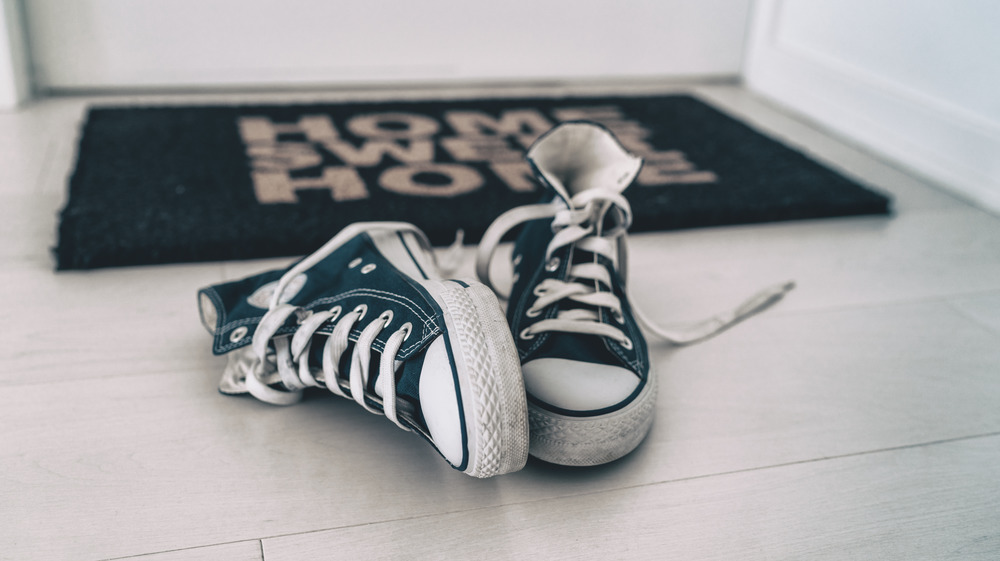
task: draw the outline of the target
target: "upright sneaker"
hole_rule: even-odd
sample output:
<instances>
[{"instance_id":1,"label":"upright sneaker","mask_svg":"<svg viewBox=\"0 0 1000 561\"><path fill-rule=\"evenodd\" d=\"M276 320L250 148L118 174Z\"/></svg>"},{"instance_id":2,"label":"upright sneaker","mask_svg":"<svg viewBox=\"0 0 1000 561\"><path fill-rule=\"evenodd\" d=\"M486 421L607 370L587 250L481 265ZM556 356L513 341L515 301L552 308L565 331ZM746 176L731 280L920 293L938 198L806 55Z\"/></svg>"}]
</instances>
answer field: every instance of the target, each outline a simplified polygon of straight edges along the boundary
<instances>
[{"instance_id":1,"label":"upright sneaker","mask_svg":"<svg viewBox=\"0 0 1000 561\"><path fill-rule=\"evenodd\" d=\"M306 388L318 387L352 400L370 412L382 414L401 428L421 435L455 468L475 477L488 477L519 470L526 463L528 442L525 396L517 352L498 301L490 289L475 281L439 279L434 256L422 231L405 223L358 223L346 228L316 252L285 270L276 270L200 290L199 306L203 322L214 337L213 353L229 355L219 390L227 394L249 393L262 401L284 405L297 402Z\"/></svg>"},{"instance_id":2,"label":"upright sneaker","mask_svg":"<svg viewBox=\"0 0 1000 561\"><path fill-rule=\"evenodd\" d=\"M754 296L735 311L719 315L688 330L674 333L656 327L630 306L626 290L627 232L633 215L623 193L640 171L642 159L627 152L607 129L589 122L568 122L543 135L528 151L527 158L546 193L544 203L515 208L500 216L484 234L477 257L476 269L478 277L496 290L490 274L494 251L506 232L523 223L512 252L513 282L507 313L521 361L528 402L531 455L548 462L578 466L602 464L620 458L637 447L650 430L654 419L657 379L651 369L646 342L636 320L669 342L684 344L703 339L772 303L791 287L790 283L772 287Z\"/></svg>"}]
</instances>

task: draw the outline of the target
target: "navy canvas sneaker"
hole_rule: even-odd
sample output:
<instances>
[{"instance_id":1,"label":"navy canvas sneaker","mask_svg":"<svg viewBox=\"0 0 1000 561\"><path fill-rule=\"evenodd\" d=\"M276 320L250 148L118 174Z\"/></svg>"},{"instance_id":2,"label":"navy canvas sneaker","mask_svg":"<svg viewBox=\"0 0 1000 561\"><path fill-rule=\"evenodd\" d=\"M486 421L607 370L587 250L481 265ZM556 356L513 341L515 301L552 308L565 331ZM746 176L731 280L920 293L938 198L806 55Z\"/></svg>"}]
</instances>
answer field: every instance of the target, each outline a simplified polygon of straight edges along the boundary
<instances>
[{"instance_id":1,"label":"navy canvas sneaker","mask_svg":"<svg viewBox=\"0 0 1000 561\"><path fill-rule=\"evenodd\" d=\"M508 231L523 224L512 252L513 280L507 314L520 357L528 401L531 456L562 465L595 465L615 460L634 450L649 432L654 418L657 380L651 369L646 343L636 319L653 332L674 344L687 344L709 336L780 298L792 285L784 284L762 291L733 312L719 315L686 331L671 333L652 324L630 305L626 290L627 252L626 239L632 216L629 203L622 194L639 173L643 160L627 152L607 129L589 122L567 122L544 134L528 151L527 158L547 195L542 204L514 208L500 216L484 234L477 257L477 276L496 290L490 273L495 248Z\"/></svg>"},{"instance_id":2,"label":"navy canvas sneaker","mask_svg":"<svg viewBox=\"0 0 1000 561\"><path fill-rule=\"evenodd\" d=\"M214 337L213 353L229 355L219 390L227 394L247 393L272 404L290 404L298 401L306 387L321 387L424 437L455 468L475 477L488 477L520 470L526 462L528 441L525 396L516 348L496 296L480 282L440 279L432 250L421 230L405 223L357 223L343 230L319 250L285 270L272 271L202 289L198 294L202 321Z\"/></svg>"}]
</instances>

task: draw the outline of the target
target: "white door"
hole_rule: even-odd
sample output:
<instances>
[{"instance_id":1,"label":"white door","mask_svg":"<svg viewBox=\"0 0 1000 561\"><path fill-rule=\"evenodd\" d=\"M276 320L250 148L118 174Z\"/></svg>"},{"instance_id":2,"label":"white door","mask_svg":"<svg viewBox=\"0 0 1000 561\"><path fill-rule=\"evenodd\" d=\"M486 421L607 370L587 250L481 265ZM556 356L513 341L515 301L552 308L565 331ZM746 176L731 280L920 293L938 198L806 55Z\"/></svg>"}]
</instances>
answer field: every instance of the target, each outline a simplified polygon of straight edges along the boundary
<instances>
[{"instance_id":1,"label":"white door","mask_svg":"<svg viewBox=\"0 0 1000 561\"><path fill-rule=\"evenodd\" d=\"M756 0L744 78L750 88L838 132L936 180L988 208L1000 211L1000 37L996 28L1000 18L1000 4L994 0L954 0L946 2L899 0L812 0L806 2Z\"/></svg>"}]
</instances>

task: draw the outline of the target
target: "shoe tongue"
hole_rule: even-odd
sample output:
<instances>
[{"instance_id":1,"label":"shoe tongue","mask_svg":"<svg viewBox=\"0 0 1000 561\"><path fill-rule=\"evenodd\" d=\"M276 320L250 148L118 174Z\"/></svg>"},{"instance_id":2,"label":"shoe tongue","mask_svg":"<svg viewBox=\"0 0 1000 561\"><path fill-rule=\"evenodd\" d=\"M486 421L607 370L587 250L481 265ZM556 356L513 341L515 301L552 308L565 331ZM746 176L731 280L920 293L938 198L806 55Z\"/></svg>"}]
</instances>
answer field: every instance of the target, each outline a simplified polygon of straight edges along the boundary
<instances>
[{"instance_id":1,"label":"shoe tongue","mask_svg":"<svg viewBox=\"0 0 1000 561\"><path fill-rule=\"evenodd\" d=\"M618 193L623 192L637 176L642 166L642 159L626 151L609 131L598 125L586 122L568 122L557 127L536 141L527 153L527 159L531 164L539 181L553 192L570 208L574 208L572 200L575 195L591 189L603 189Z\"/></svg>"},{"instance_id":2,"label":"shoe tongue","mask_svg":"<svg viewBox=\"0 0 1000 561\"><path fill-rule=\"evenodd\" d=\"M559 358L587 363L623 367L637 374L635 365L630 362L627 357L612 351L608 344L604 342L601 336L559 332L551 332L545 344L545 350L540 356Z\"/></svg>"},{"instance_id":3,"label":"shoe tongue","mask_svg":"<svg viewBox=\"0 0 1000 561\"><path fill-rule=\"evenodd\" d=\"M419 381L423 365L423 352L414 359L404 363L400 369L396 388L397 396L402 396L407 398L414 403L419 403Z\"/></svg>"}]
</instances>

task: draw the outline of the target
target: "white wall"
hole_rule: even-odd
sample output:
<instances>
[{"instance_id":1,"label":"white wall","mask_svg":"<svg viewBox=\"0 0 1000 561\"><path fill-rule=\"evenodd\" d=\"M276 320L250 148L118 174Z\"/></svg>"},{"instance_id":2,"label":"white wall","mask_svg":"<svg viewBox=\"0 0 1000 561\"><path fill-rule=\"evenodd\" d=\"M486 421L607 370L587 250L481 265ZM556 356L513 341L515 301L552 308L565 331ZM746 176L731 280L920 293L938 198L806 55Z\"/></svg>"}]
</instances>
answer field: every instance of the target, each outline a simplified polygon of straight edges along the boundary
<instances>
[{"instance_id":1,"label":"white wall","mask_svg":"<svg viewBox=\"0 0 1000 561\"><path fill-rule=\"evenodd\" d=\"M804 1L758 0L754 7L744 70L746 83L752 89L939 182L983 206L1000 211L1000 2L993 0L816 0Z\"/></svg>"},{"instance_id":2,"label":"white wall","mask_svg":"<svg viewBox=\"0 0 1000 561\"><path fill-rule=\"evenodd\" d=\"M0 5L0 110L7 110L15 108L18 104L29 96L29 84L21 23L20 1L16 0L1 0Z\"/></svg>"},{"instance_id":3,"label":"white wall","mask_svg":"<svg viewBox=\"0 0 1000 561\"><path fill-rule=\"evenodd\" d=\"M737 76L741 65L750 0L499 0L488 2L461 0L78 0L31 0L27 6L36 85L49 91L149 87L379 83L405 81L534 80L580 78L688 76Z\"/></svg>"}]
</instances>

